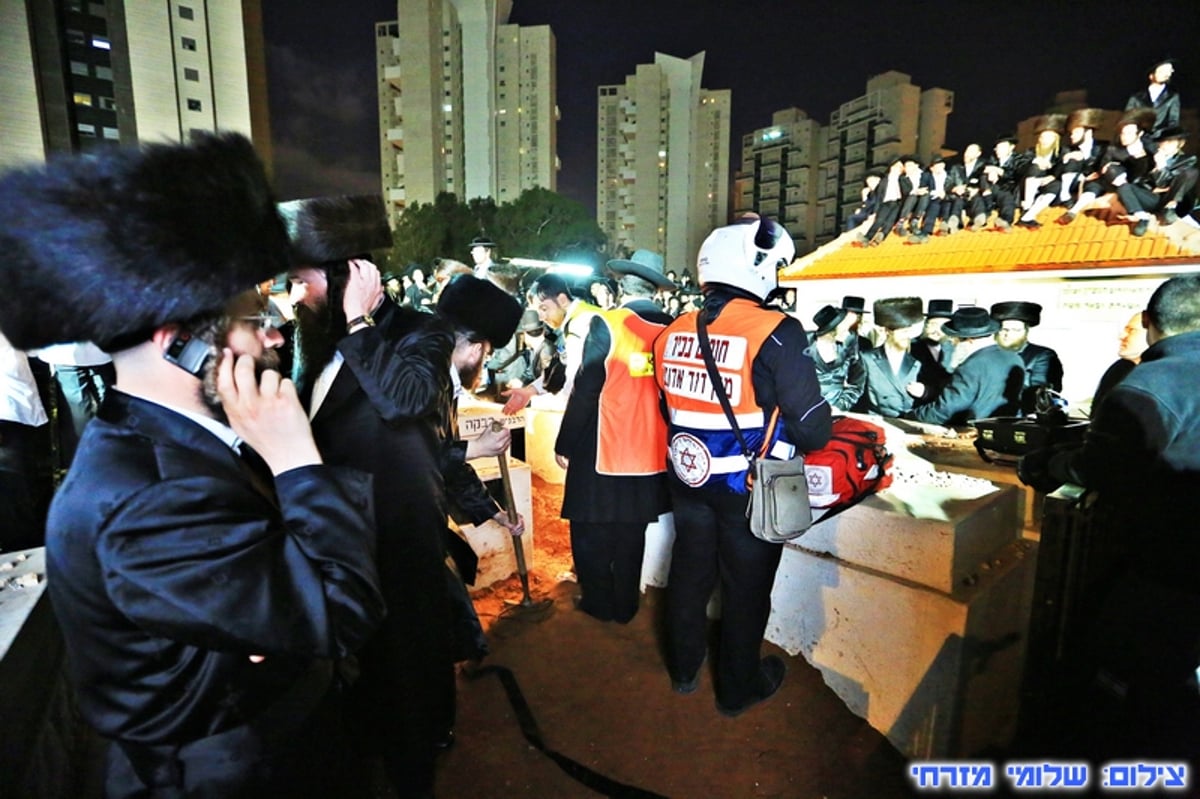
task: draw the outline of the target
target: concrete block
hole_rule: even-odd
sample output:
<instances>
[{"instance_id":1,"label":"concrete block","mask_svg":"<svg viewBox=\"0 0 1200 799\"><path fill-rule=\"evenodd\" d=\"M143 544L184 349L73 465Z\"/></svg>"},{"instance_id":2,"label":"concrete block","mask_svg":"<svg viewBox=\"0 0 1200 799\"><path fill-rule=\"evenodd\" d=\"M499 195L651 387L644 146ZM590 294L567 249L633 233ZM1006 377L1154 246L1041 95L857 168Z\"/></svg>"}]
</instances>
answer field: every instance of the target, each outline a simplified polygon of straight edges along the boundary
<instances>
[{"instance_id":1,"label":"concrete block","mask_svg":"<svg viewBox=\"0 0 1200 799\"><path fill-rule=\"evenodd\" d=\"M477 579L471 589L483 589L518 572L511 533L495 522L490 520L480 525L463 525L459 527L479 557ZM529 465L521 461L508 457L509 471L512 484L515 508L525 519L525 531L521 538L527 568L532 570L535 558L534 522L531 498L531 470ZM501 473L497 457L475 459L470 462L481 479L490 486L493 496L502 497Z\"/></svg>"},{"instance_id":2,"label":"concrete block","mask_svg":"<svg viewBox=\"0 0 1200 799\"><path fill-rule=\"evenodd\" d=\"M666 586L670 568L672 548L675 534L673 511L669 511L647 526L641 581L643 591L647 586L658 587Z\"/></svg>"},{"instance_id":3,"label":"concrete block","mask_svg":"<svg viewBox=\"0 0 1200 799\"><path fill-rule=\"evenodd\" d=\"M808 532L788 545L819 554L829 554L845 562L892 575L948 593L979 568L979 564L1020 535L1018 492L1012 487L1000 487L984 481L931 471L920 473L897 472L893 486L828 519L817 522Z\"/></svg>"},{"instance_id":4,"label":"concrete block","mask_svg":"<svg viewBox=\"0 0 1200 799\"><path fill-rule=\"evenodd\" d=\"M562 421L563 413L561 409L528 407L526 411L525 442L525 455L534 473L548 483L557 485L565 482L565 472L555 461L554 447Z\"/></svg>"},{"instance_id":5,"label":"concrete block","mask_svg":"<svg viewBox=\"0 0 1200 799\"><path fill-rule=\"evenodd\" d=\"M925 759L968 756L1008 744L1015 733L1036 563L1037 544L1017 539L995 553L980 567L978 575L948 594L790 546L785 549L772 594L773 608L765 637L793 654L802 653L853 712L868 721L908 757Z\"/></svg>"}]
</instances>

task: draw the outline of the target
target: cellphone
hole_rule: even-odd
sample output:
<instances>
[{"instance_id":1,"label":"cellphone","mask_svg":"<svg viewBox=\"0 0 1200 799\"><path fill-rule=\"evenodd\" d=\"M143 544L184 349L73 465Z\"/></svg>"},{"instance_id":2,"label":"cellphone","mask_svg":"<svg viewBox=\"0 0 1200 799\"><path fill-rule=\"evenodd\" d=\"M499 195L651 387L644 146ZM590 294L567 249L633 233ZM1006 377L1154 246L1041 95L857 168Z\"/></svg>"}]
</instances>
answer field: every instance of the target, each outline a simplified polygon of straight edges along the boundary
<instances>
[{"instance_id":1,"label":"cellphone","mask_svg":"<svg viewBox=\"0 0 1200 799\"><path fill-rule=\"evenodd\" d=\"M202 376L207 362L211 354L209 345L201 340L194 337L189 331L181 330L173 338L164 354L166 360L178 366L188 373L198 377Z\"/></svg>"}]
</instances>

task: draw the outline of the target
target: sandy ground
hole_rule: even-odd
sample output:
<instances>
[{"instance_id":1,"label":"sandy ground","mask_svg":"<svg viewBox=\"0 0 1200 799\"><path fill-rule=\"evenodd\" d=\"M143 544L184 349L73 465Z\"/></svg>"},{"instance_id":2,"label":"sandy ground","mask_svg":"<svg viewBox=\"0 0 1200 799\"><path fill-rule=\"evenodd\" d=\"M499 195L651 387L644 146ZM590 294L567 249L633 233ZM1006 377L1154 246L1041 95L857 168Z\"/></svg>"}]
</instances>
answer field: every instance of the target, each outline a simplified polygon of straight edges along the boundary
<instances>
[{"instance_id":1,"label":"sandy ground","mask_svg":"<svg viewBox=\"0 0 1200 799\"><path fill-rule=\"evenodd\" d=\"M513 608L523 595L516 576L476 596L476 604L489 635L492 653L483 664L510 668L528 704L545 746L627 787L607 793L611 796L849 798L911 796L905 761L881 735L848 711L807 662L765 643L763 652L782 655L790 668L782 689L766 703L732 720L715 711L710 672L703 670L699 690L685 697L671 691L660 648L663 592L651 588L637 617L628 625L599 622L574 609L568 524L558 518L562 488L534 477L533 498L538 547L529 586L534 602L554 601L545 612ZM438 797L590 797L605 795L574 780L558 763L523 737L518 718L496 674L485 669L475 676L460 676L457 743L439 765Z\"/></svg>"}]
</instances>

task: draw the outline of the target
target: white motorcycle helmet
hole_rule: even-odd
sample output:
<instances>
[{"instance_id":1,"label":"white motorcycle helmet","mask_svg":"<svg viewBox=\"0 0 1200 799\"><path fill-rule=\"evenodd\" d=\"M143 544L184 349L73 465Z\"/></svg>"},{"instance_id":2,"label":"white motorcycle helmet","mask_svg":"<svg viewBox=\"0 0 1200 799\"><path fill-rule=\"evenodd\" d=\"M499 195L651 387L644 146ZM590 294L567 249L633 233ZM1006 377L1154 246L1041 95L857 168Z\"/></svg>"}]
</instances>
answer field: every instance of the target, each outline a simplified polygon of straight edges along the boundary
<instances>
[{"instance_id":1,"label":"white motorcycle helmet","mask_svg":"<svg viewBox=\"0 0 1200 799\"><path fill-rule=\"evenodd\" d=\"M782 225L768 218L748 217L733 224L713 230L701 245L697 263L698 280L702 287L709 283L720 283L744 290L764 301L778 286L778 270L791 262L795 254L794 242Z\"/></svg>"}]
</instances>

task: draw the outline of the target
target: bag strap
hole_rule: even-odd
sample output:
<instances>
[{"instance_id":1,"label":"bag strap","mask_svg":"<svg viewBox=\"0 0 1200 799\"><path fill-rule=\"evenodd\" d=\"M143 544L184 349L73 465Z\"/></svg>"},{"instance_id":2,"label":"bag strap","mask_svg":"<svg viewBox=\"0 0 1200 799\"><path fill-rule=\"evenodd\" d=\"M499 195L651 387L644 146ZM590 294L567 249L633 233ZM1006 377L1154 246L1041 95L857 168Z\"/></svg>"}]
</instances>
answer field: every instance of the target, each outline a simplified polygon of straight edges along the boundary
<instances>
[{"instance_id":1,"label":"bag strap","mask_svg":"<svg viewBox=\"0 0 1200 799\"><path fill-rule=\"evenodd\" d=\"M697 315L697 332L700 351L703 357L713 392L717 397L748 462L753 465L756 457L760 458L765 457L778 422L780 410L777 404L765 429L764 439L761 451L755 456L749 448L737 422L720 376L715 364L703 309Z\"/></svg>"},{"instance_id":2,"label":"bag strap","mask_svg":"<svg viewBox=\"0 0 1200 799\"><path fill-rule=\"evenodd\" d=\"M707 331L707 325L702 308L697 314L697 334L699 342L700 351L703 357L712 389L720 404L748 462L752 465L754 460L754 455L748 446L737 422L716 365Z\"/></svg>"}]
</instances>

